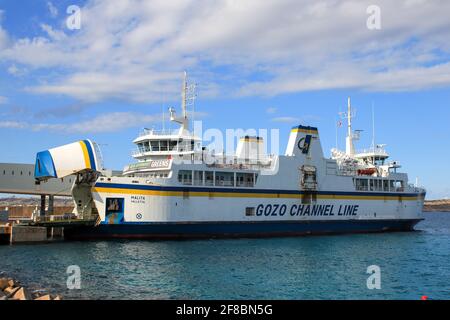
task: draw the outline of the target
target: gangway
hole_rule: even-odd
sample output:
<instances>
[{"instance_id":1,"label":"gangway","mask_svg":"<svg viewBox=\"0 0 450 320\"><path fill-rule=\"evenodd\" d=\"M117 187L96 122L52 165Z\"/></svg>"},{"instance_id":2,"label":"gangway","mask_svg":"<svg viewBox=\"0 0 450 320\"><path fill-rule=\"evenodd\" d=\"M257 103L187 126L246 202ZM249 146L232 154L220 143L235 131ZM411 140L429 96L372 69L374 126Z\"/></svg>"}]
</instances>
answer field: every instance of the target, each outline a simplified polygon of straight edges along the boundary
<instances>
[{"instance_id":1,"label":"gangway","mask_svg":"<svg viewBox=\"0 0 450 320\"><path fill-rule=\"evenodd\" d=\"M37 153L34 175L37 184L45 185L55 179L64 179L70 176L75 176L71 189L71 193L74 203L74 211L71 215L60 217L40 217L37 221L38 224L45 225L63 225L77 223L95 224L98 220L98 213L93 200L92 189L99 176L103 175L107 172L104 170L100 152L98 146L93 142L89 140L84 140Z\"/></svg>"}]
</instances>

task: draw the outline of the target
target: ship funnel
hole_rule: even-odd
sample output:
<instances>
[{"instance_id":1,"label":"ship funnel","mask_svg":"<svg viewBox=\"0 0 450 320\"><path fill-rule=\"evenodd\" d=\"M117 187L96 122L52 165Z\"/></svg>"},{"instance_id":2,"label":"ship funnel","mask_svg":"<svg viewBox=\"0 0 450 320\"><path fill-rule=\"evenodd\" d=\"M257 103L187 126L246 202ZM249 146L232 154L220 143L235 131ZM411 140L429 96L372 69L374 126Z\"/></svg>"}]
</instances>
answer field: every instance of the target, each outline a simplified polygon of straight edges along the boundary
<instances>
[{"instance_id":1,"label":"ship funnel","mask_svg":"<svg viewBox=\"0 0 450 320\"><path fill-rule=\"evenodd\" d=\"M319 133L316 127L305 126L299 125L300 126L292 127L289 140L285 155L288 156L303 156L318 157L323 158L323 152L319 137Z\"/></svg>"}]
</instances>

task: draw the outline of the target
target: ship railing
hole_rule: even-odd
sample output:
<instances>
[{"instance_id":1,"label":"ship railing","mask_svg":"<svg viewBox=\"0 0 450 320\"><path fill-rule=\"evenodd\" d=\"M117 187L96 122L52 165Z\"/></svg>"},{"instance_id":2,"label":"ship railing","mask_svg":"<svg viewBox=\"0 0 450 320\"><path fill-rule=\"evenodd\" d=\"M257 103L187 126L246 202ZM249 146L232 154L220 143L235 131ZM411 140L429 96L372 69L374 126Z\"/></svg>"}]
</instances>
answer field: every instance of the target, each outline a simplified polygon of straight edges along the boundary
<instances>
[{"instance_id":1,"label":"ship railing","mask_svg":"<svg viewBox=\"0 0 450 320\"><path fill-rule=\"evenodd\" d=\"M425 187L421 186L418 186L414 184L408 184L409 188L413 190L413 192L418 193L424 192L426 191Z\"/></svg>"},{"instance_id":2,"label":"ship railing","mask_svg":"<svg viewBox=\"0 0 450 320\"><path fill-rule=\"evenodd\" d=\"M219 155L210 155L207 159L205 156L205 161L209 167L222 168L245 169L250 169L254 167L263 168L270 168L276 155L269 155L263 158L245 159L239 158L235 156Z\"/></svg>"},{"instance_id":3,"label":"ship railing","mask_svg":"<svg viewBox=\"0 0 450 320\"><path fill-rule=\"evenodd\" d=\"M152 154L157 155L164 152L166 154L167 152L171 152L174 154L181 153L185 154L194 152L193 150L188 148L184 149L176 147L171 147L173 148L167 147L169 148L162 148L158 150L136 149L132 149L130 154L134 157L135 156L143 156L147 154Z\"/></svg>"},{"instance_id":4,"label":"ship railing","mask_svg":"<svg viewBox=\"0 0 450 320\"><path fill-rule=\"evenodd\" d=\"M388 156L388 155L387 151L383 148L379 148L380 147L376 148L371 148L358 150L357 149L356 154L374 154L379 155Z\"/></svg>"},{"instance_id":5,"label":"ship railing","mask_svg":"<svg viewBox=\"0 0 450 320\"><path fill-rule=\"evenodd\" d=\"M169 129L164 130L146 129L148 128L144 129L139 133L139 137L150 135L155 135L159 136L168 135L177 135L179 134L179 130L167 130Z\"/></svg>"},{"instance_id":6,"label":"ship railing","mask_svg":"<svg viewBox=\"0 0 450 320\"><path fill-rule=\"evenodd\" d=\"M173 158L175 164L178 161L184 164L197 164L201 163L205 164L209 167L220 168L226 168L239 169L243 170L256 168L265 169L271 168L275 158L275 155L271 155L258 159L242 159L235 156L212 155L200 152L189 151L188 154L189 158L179 158L177 157ZM124 172L145 169L150 169L150 162L137 163L125 166ZM138 150L134 150L135 154L142 155L143 153Z\"/></svg>"},{"instance_id":7,"label":"ship railing","mask_svg":"<svg viewBox=\"0 0 450 320\"><path fill-rule=\"evenodd\" d=\"M34 222L54 222L65 221L82 220L74 214L72 213L67 213L69 214L57 215L51 215L39 216L35 216Z\"/></svg>"}]
</instances>

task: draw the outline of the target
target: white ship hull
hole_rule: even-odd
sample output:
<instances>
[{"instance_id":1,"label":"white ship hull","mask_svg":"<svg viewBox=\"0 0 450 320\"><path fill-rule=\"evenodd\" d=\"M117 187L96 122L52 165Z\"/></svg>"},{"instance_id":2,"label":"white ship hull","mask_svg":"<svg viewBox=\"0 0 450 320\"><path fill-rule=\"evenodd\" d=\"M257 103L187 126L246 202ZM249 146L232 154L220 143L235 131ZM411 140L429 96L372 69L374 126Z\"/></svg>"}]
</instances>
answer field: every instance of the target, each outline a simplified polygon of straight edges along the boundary
<instances>
[{"instance_id":1,"label":"white ship hull","mask_svg":"<svg viewBox=\"0 0 450 320\"><path fill-rule=\"evenodd\" d=\"M102 214L102 224L94 229L90 228L79 229L72 232L68 230L67 237L80 238L158 238L253 237L294 236L303 235L398 231L410 231L422 218L424 194L409 194L349 192L319 192L312 194L294 190L244 189L161 187L98 183L94 190L94 198L99 212L104 213L108 211L105 205L107 199L123 199L121 211L106 216ZM248 208L254 208L253 214L249 216Z\"/></svg>"}]
</instances>

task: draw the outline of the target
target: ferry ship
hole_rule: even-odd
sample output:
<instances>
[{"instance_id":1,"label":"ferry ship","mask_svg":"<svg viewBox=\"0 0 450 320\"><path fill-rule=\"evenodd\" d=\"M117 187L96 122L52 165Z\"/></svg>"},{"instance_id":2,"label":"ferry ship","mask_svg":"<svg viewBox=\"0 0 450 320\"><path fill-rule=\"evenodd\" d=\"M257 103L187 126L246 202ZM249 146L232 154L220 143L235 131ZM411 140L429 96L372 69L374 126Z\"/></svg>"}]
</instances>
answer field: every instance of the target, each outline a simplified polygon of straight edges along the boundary
<instances>
[{"instance_id":1,"label":"ferry ship","mask_svg":"<svg viewBox=\"0 0 450 320\"><path fill-rule=\"evenodd\" d=\"M35 178L40 182L75 174L77 178L72 191L75 207L73 214L81 221L93 221L89 224L75 224L65 228L65 237L71 239L119 238L161 239L298 236L302 235L410 231L423 219L422 212L426 191L408 182L408 175L399 171L399 162L388 161L389 156L382 144L359 152L355 150L354 143L359 133L352 129L353 110L349 99L345 117L348 129L345 152L333 148L331 158L324 157L318 128L300 125L292 128L284 155L269 155L265 153L264 140L256 136L245 136L240 139L235 155L212 155L202 145L202 141L191 132L187 107L191 98L189 85L185 74L182 93L182 114L178 118L174 109L170 109L170 120L178 124L180 128L174 132L145 129L133 142L136 146L133 156L137 161L125 167L121 175L112 175L103 170L100 150L96 144L87 140L37 153Z\"/></svg>"}]
</instances>

